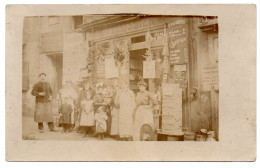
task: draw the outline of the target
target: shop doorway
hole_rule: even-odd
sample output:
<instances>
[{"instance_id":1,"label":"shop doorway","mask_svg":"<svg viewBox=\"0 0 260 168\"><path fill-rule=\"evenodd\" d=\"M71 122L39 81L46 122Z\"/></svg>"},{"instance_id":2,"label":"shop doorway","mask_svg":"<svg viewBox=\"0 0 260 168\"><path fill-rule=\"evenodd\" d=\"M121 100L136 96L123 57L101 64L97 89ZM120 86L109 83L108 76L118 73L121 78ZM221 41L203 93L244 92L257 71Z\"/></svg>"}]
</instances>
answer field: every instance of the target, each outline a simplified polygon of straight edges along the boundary
<instances>
[{"instance_id":1,"label":"shop doorway","mask_svg":"<svg viewBox=\"0 0 260 168\"><path fill-rule=\"evenodd\" d=\"M134 93L138 92L138 85L137 85L139 81L144 80L147 84L148 85L147 89L149 90L149 83L147 79L143 79L143 61L145 61L145 57L143 57L147 49L145 47L144 49L134 50L130 51L129 68L129 87Z\"/></svg>"}]
</instances>

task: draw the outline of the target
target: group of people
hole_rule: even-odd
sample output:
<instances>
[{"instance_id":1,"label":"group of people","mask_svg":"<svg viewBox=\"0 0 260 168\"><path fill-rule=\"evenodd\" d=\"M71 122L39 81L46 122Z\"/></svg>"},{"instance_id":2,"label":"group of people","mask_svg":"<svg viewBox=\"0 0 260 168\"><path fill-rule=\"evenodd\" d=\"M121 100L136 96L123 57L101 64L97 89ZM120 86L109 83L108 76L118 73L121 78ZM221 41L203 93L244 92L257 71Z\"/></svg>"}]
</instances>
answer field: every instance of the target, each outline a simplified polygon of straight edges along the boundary
<instances>
[{"instance_id":1,"label":"group of people","mask_svg":"<svg viewBox=\"0 0 260 168\"><path fill-rule=\"evenodd\" d=\"M138 82L139 92L136 94L131 90L130 90L126 82L121 82L115 86L106 86L102 83L98 83L95 88L91 87L90 82L85 80L83 90L78 91L72 87L72 82L67 81L65 85L60 92L61 104L59 108L60 119L60 123L63 127L62 132L70 132L74 130L78 132L82 132L84 133L83 137L90 136L96 136L100 139L104 139L105 136L109 136L117 139L129 141L134 140L134 141L145 140L153 140L154 126L153 113L154 105L157 104L157 100L153 94L146 90L147 86L145 81ZM51 114L51 105L52 93L50 85L45 80L46 74L42 73L40 76L41 80L35 84L32 91L32 95L36 96L36 102L35 121L38 122L38 127L41 133L43 131L43 122L48 122L48 124L50 131L55 131L53 121Z\"/></svg>"}]
</instances>

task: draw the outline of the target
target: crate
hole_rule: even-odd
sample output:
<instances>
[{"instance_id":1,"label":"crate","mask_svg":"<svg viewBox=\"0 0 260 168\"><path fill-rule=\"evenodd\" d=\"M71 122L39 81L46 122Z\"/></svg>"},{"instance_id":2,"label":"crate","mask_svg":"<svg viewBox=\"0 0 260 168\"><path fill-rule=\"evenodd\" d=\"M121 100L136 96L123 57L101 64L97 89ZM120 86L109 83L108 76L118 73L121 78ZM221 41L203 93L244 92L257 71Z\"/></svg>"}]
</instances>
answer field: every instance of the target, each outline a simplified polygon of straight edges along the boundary
<instances>
[{"instance_id":1,"label":"crate","mask_svg":"<svg viewBox=\"0 0 260 168\"><path fill-rule=\"evenodd\" d=\"M162 123L162 130L167 129L165 130L169 130L174 129L174 124L172 124Z\"/></svg>"},{"instance_id":2,"label":"crate","mask_svg":"<svg viewBox=\"0 0 260 168\"><path fill-rule=\"evenodd\" d=\"M161 133L163 134L170 135L176 135L174 136L180 135L184 135L182 131L178 131L171 129L162 129Z\"/></svg>"},{"instance_id":3,"label":"crate","mask_svg":"<svg viewBox=\"0 0 260 168\"><path fill-rule=\"evenodd\" d=\"M179 136L167 136L167 141L183 141L183 135Z\"/></svg>"}]
</instances>

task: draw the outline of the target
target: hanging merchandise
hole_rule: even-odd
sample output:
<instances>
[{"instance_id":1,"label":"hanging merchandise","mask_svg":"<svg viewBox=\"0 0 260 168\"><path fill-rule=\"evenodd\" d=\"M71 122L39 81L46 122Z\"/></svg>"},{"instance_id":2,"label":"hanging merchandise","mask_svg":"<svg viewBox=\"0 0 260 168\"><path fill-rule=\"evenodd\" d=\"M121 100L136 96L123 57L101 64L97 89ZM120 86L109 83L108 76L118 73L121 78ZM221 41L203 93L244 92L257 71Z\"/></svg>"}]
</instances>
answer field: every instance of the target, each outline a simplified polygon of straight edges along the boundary
<instances>
[{"instance_id":1,"label":"hanging merchandise","mask_svg":"<svg viewBox=\"0 0 260 168\"><path fill-rule=\"evenodd\" d=\"M163 45L162 56L164 57L163 62L163 72L164 74L168 74L170 70L169 57L169 51L168 42L168 38L166 29L166 25L164 26L164 30Z\"/></svg>"},{"instance_id":2,"label":"hanging merchandise","mask_svg":"<svg viewBox=\"0 0 260 168\"><path fill-rule=\"evenodd\" d=\"M115 65L119 67L122 67L128 64L129 58L129 54L130 56L128 45L126 40L122 40L124 41L115 41L114 44L114 50L113 54L114 52ZM121 43L122 45L119 44Z\"/></svg>"},{"instance_id":3,"label":"hanging merchandise","mask_svg":"<svg viewBox=\"0 0 260 168\"><path fill-rule=\"evenodd\" d=\"M96 72L96 76L99 77L104 77L105 75L104 57L101 51L102 49L98 46L100 45L95 44L94 48L95 58Z\"/></svg>"}]
</instances>

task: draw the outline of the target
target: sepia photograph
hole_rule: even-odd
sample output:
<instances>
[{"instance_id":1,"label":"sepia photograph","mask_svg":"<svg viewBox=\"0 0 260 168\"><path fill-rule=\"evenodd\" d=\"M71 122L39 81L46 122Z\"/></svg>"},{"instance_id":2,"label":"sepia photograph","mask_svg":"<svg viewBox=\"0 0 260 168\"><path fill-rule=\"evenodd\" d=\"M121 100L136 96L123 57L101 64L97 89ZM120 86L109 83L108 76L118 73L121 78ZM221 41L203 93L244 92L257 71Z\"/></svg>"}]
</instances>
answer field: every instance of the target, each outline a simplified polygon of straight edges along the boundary
<instances>
[{"instance_id":1,"label":"sepia photograph","mask_svg":"<svg viewBox=\"0 0 260 168\"><path fill-rule=\"evenodd\" d=\"M143 4L101 5L88 4L62 5L43 5L6 5L6 43L5 123L6 161L137 161L256 161L256 5L162 5Z\"/></svg>"},{"instance_id":2,"label":"sepia photograph","mask_svg":"<svg viewBox=\"0 0 260 168\"><path fill-rule=\"evenodd\" d=\"M219 141L219 121L218 114L219 110L218 46L218 16L175 16L132 14L116 14L114 15L87 15L65 16L39 16L25 17L23 24L22 65L23 69L22 84L22 140L53 140L108 141Z\"/></svg>"}]
</instances>

